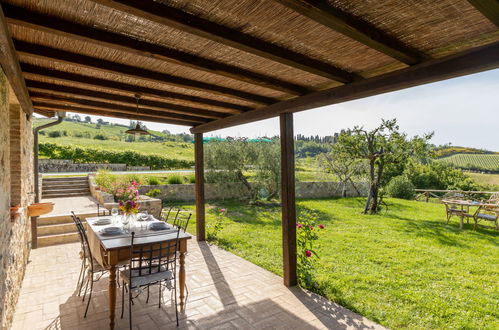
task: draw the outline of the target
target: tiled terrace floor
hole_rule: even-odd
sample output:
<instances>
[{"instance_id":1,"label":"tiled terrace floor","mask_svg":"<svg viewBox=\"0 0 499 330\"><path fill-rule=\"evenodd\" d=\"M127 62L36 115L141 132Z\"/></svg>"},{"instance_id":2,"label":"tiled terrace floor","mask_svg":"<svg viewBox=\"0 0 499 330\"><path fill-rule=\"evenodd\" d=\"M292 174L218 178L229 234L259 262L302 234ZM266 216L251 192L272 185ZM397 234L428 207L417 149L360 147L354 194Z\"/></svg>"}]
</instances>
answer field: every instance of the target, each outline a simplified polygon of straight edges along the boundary
<instances>
[{"instance_id":1,"label":"tiled terrace floor","mask_svg":"<svg viewBox=\"0 0 499 330\"><path fill-rule=\"evenodd\" d=\"M281 278L253 264L230 253L204 243L198 244L194 239L189 242L189 252L186 258L187 282L189 293L185 312L180 314L180 329L325 329L374 329L380 326L344 308L298 288L289 289L283 286ZM107 276L100 279L94 287L94 293L87 318L83 318L84 304L75 292L75 287L80 265L78 256L79 242L42 248L32 251L17 307L12 329L108 329L108 321ZM135 329L175 329L175 316L169 293L164 293L165 300L160 310L157 304L158 292L154 289L149 304L145 304L145 293L133 307ZM117 308L117 329L128 329L128 318L120 319L121 299L120 291L118 291Z\"/></svg>"},{"instance_id":2,"label":"tiled terrace floor","mask_svg":"<svg viewBox=\"0 0 499 330\"><path fill-rule=\"evenodd\" d=\"M69 214L72 211L78 214L93 213L97 213L97 205L94 199L90 196L78 196L76 197L66 197L54 198L42 199L41 202L52 202L55 204L52 212L46 215L48 216L63 215Z\"/></svg>"}]
</instances>

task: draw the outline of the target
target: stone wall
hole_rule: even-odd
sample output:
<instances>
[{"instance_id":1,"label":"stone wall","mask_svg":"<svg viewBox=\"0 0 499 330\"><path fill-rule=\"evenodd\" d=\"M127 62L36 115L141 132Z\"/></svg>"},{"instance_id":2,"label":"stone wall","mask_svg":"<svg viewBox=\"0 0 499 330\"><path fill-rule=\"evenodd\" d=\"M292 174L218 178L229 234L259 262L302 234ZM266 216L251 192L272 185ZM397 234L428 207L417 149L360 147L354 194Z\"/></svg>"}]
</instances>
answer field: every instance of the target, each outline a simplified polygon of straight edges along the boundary
<instances>
[{"instance_id":1,"label":"stone wall","mask_svg":"<svg viewBox=\"0 0 499 330\"><path fill-rule=\"evenodd\" d=\"M0 112L3 118L0 122L0 329L6 329L10 327L29 254L31 238L31 226L30 219L27 215L27 206L32 203L34 198L33 189L33 159L32 154L33 146L32 123L21 110L15 99L8 100L8 85L5 77L0 69ZM20 206L20 215L11 222L10 207L15 205Z\"/></svg>"},{"instance_id":2,"label":"stone wall","mask_svg":"<svg viewBox=\"0 0 499 330\"><path fill-rule=\"evenodd\" d=\"M178 202L189 201L194 201L195 197L194 184L170 184L166 185L142 185L139 190L139 194L144 194L153 189L157 189L161 191L156 197L166 201L174 201ZM341 197L342 190L338 182L296 182L296 198L316 198ZM205 184L205 200L211 200L236 199L244 199L247 195L247 190L242 183L232 183L221 186L217 184ZM367 196L367 185L363 183L356 183L356 186L362 196ZM346 195L350 197L359 195L352 185L348 185L346 191Z\"/></svg>"},{"instance_id":3,"label":"stone wall","mask_svg":"<svg viewBox=\"0 0 499 330\"><path fill-rule=\"evenodd\" d=\"M128 166L125 164L117 164L81 163L76 163L72 160L54 159L39 159L39 173L48 173L71 172L95 172L99 169L107 169L113 171L146 171L151 169L147 166Z\"/></svg>"}]
</instances>

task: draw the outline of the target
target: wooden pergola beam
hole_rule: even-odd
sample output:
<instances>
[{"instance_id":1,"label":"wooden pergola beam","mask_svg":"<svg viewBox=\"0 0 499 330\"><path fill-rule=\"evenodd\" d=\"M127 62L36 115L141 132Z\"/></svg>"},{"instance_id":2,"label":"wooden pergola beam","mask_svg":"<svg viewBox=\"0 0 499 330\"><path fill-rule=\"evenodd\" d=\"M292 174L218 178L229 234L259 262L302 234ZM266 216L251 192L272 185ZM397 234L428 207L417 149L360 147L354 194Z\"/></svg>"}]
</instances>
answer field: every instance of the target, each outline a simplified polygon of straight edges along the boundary
<instances>
[{"instance_id":1,"label":"wooden pergola beam","mask_svg":"<svg viewBox=\"0 0 499 330\"><path fill-rule=\"evenodd\" d=\"M102 109L111 112L119 112L129 114L146 115L152 118L158 118L162 119L164 118L173 119L190 123L200 123L207 122L208 119L199 117L184 115L163 111L154 110L140 106L138 112L135 106L129 106L120 104L97 101L76 97L68 97L56 95L51 93L31 92L30 94L35 104L39 101L56 104L85 106L97 109Z\"/></svg>"},{"instance_id":2,"label":"wooden pergola beam","mask_svg":"<svg viewBox=\"0 0 499 330\"><path fill-rule=\"evenodd\" d=\"M244 113L197 126L191 129L191 133L202 133L274 117L284 112L296 112L381 94L456 77L498 68L499 64L499 41L490 45L480 47L461 53L438 59L426 61L404 69L345 85L316 92Z\"/></svg>"},{"instance_id":3,"label":"wooden pergola beam","mask_svg":"<svg viewBox=\"0 0 499 330\"><path fill-rule=\"evenodd\" d=\"M67 84L71 84L76 83L91 86L101 87L108 90L123 92L128 92L132 94L139 93L142 95L158 98L165 98L176 99L206 105L214 106L226 109L225 112L237 114L246 111L251 110L252 108L233 103L230 103L191 95L183 94L152 88L123 83L110 80L87 76L56 70L54 70L21 62L21 68L25 74L35 75L31 79L36 80L42 78L49 78Z\"/></svg>"},{"instance_id":4,"label":"wooden pergola beam","mask_svg":"<svg viewBox=\"0 0 499 330\"><path fill-rule=\"evenodd\" d=\"M34 104L35 111L64 111L77 113L116 118L143 121L156 122L166 124L172 124L174 125L189 126L193 124L183 121L179 121L171 119L163 119L141 115L132 115L127 113L115 112L104 111L100 109L96 109L89 107L81 107L73 105L68 105L54 104L42 102L38 102Z\"/></svg>"},{"instance_id":5,"label":"wooden pergola beam","mask_svg":"<svg viewBox=\"0 0 499 330\"><path fill-rule=\"evenodd\" d=\"M297 285L297 261L296 222L295 180L295 166L293 117L293 113L284 113L280 115L281 164L281 193L282 215L282 236L283 258L283 275L284 285L288 287Z\"/></svg>"},{"instance_id":6,"label":"wooden pergola beam","mask_svg":"<svg viewBox=\"0 0 499 330\"><path fill-rule=\"evenodd\" d=\"M136 105L136 97L127 96L99 91L55 84L26 79L27 86L30 92L34 92L51 93L60 95L73 96L105 101L109 100L131 105ZM196 116L206 118L218 119L228 117L227 113L218 112L189 107L181 105L170 103L145 99L140 99L140 105L151 109L169 112Z\"/></svg>"},{"instance_id":7,"label":"wooden pergola beam","mask_svg":"<svg viewBox=\"0 0 499 330\"><path fill-rule=\"evenodd\" d=\"M276 90L295 95L301 95L309 92L309 88L292 83L280 80L276 78L247 70L234 66L208 59L182 51L142 41L120 34L102 30L66 21L59 18L40 14L8 4L4 4L4 11L8 23L56 35L91 43L114 50L123 51L145 57L158 59L164 61L223 76L270 89Z\"/></svg>"},{"instance_id":8,"label":"wooden pergola beam","mask_svg":"<svg viewBox=\"0 0 499 330\"><path fill-rule=\"evenodd\" d=\"M58 49L46 46L34 44L14 39L14 44L18 53L25 56L77 66L98 70L114 74L123 75L139 79L178 87L193 90L205 92L262 104L272 104L279 100L272 98L263 96L231 88L212 84L159 72L140 68L115 62Z\"/></svg>"},{"instance_id":9,"label":"wooden pergola beam","mask_svg":"<svg viewBox=\"0 0 499 330\"><path fill-rule=\"evenodd\" d=\"M20 66L18 56L15 49L1 6L0 7L0 65L8 80L17 98L22 109L27 115L31 115L33 111L33 106L26 87Z\"/></svg>"},{"instance_id":10,"label":"wooden pergola beam","mask_svg":"<svg viewBox=\"0 0 499 330\"><path fill-rule=\"evenodd\" d=\"M499 1L497 0L468 0L468 2L478 10L493 23L497 26L499 27Z\"/></svg>"},{"instance_id":11,"label":"wooden pergola beam","mask_svg":"<svg viewBox=\"0 0 499 330\"><path fill-rule=\"evenodd\" d=\"M265 41L252 36L188 13L163 3L140 0L92 0L92 1L108 7L131 15L167 26L253 54L272 61L343 83L351 82L361 78L355 74L342 69L335 66Z\"/></svg>"},{"instance_id":12,"label":"wooden pergola beam","mask_svg":"<svg viewBox=\"0 0 499 330\"><path fill-rule=\"evenodd\" d=\"M306 0L274 0L283 5L316 22L345 35L367 46L409 65L417 64L428 57L414 49L412 49L393 37L364 20L331 6L326 2L322 1Z\"/></svg>"}]
</instances>

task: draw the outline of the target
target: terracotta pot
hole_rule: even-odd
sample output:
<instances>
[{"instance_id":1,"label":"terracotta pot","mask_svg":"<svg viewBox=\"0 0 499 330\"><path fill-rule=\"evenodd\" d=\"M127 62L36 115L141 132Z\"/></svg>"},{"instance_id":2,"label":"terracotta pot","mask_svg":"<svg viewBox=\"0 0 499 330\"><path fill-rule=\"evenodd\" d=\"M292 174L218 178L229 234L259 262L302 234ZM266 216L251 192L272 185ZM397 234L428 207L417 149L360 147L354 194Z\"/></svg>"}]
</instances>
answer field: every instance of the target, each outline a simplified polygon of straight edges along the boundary
<instances>
[{"instance_id":1,"label":"terracotta pot","mask_svg":"<svg viewBox=\"0 0 499 330\"><path fill-rule=\"evenodd\" d=\"M19 218L21 214L20 209L21 209L20 206L13 206L9 208L11 209L10 210L11 220L12 222Z\"/></svg>"},{"instance_id":2,"label":"terracotta pot","mask_svg":"<svg viewBox=\"0 0 499 330\"><path fill-rule=\"evenodd\" d=\"M50 202L48 203L35 203L28 206L28 216L32 217L33 216L39 216L44 214L49 213L53 210L54 205L55 204Z\"/></svg>"}]
</instances>

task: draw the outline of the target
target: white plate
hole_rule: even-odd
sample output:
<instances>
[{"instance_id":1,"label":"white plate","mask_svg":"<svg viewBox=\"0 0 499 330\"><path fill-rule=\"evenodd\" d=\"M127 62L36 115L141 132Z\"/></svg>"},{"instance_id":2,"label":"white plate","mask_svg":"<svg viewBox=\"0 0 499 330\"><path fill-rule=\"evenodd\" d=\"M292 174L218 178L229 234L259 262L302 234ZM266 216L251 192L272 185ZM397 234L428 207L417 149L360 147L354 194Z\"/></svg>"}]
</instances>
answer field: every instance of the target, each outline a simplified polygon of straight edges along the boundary
<instances>
[{"instance_id":1,"label":"white plate","mask_svg":"<svg viewBox=\"0 0 499 330\"><path fill-rule=\"evenodd\" d=\"M108 228L104 228L99 232L103 235L118 235L122 233L122 229L118 227L106 227Z\"/></svg>"},{"instance_id":2,"label":"white plate","mask_svg":"<svg viewBox=\"0 0 499 330\"><path fill-rule=\"evenodd\" d=\"M103 225L107 225L111 224L111 219L105 218L101 219L99 219L93 222L93 225L97 225L98 226Z\"/></svg>"},{"instance_id":3,"label":"white plate","mask_svg":"<svg viewBox=\"0 0 499 330\"><path fill-rule=\"evenodd\" d=\"M166 223L162 222L154 222L149 225L149 229L154 231L165 230L170 228Z\"/></svg>"}]
</instances>

